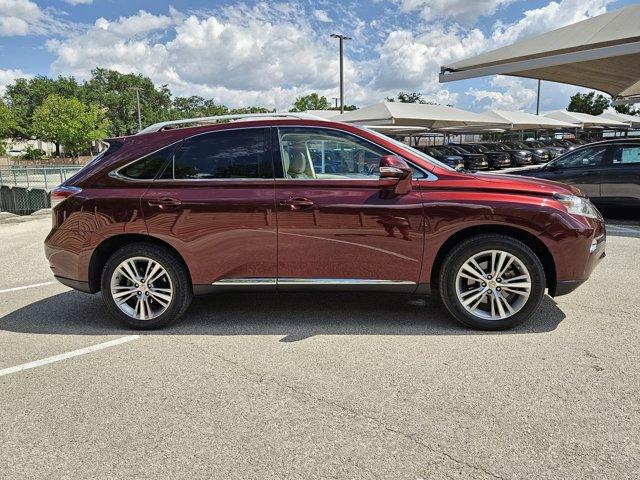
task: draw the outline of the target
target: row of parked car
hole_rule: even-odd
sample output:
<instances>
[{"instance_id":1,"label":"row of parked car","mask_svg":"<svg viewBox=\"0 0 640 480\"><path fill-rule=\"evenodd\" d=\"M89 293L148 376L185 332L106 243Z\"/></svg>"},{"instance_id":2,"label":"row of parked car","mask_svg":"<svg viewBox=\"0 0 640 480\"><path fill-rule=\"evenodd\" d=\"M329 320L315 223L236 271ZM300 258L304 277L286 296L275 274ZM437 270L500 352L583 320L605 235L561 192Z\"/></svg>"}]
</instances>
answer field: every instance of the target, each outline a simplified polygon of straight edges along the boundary
<instances>
[{"instance_id":1,"label":"row of parked car","mask_svg":"<svg viewBox=\"0 0 640 480\"><path fill-rule=\"evenodd\" d=\"M546 163L570 150L589 142L579 139L546 139L544 140L512 141L505 141L498 143L469 143L419 147L421 151L442 162L455 168L459 167L471 170L480 170L497 169Z\"/></svg>"}]
</instances>

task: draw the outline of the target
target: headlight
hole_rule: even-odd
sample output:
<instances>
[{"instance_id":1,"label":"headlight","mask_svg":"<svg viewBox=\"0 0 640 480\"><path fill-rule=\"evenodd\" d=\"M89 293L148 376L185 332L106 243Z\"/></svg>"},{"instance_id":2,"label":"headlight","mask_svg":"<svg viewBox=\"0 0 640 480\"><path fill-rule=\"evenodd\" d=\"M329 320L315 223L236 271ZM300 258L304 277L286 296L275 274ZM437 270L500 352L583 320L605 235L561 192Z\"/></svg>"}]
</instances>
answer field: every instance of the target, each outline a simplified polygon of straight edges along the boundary
<instances>
[{"instance_id":1,"label":"headlight","mask_svg":"<svg viewBox=\"0 0 640 480\"><path fill-rule=\"evenodd\" d=\"M572 195L564 195L555 193L553 197L567 208L568 213L596 219L602 217L598 211L588 199Z\"/></svg>"}]
</instances>

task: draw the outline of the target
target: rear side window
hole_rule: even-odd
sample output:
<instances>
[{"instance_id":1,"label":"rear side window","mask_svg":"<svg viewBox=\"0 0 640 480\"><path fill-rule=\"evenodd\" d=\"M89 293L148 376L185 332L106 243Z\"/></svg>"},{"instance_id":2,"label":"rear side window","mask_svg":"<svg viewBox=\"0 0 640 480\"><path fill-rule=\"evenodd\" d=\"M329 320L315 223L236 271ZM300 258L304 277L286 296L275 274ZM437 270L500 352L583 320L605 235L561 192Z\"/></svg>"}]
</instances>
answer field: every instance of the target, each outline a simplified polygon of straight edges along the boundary
<instances>
[{"instance_id":1,"label":"rear side window","mask_svg":"<svg viewBox=\"0 0 640 480\"><path fill-rule=\"evenodd\" d=\"M119 171L119 175L129 178L139 180L152 180L156 178L163 169L163 167L171 161L173 153L175 149L175 145L171 145L149 155L125 167Z\"/></svg>"},{"instance_id":2,"label":"rear side window","mask_svg":"<svg viewBox=\"0 0 640 480\"><path fill-rule=\"evenodd\" d=\"M175 156L173 174L175 179L266 179L273 178L273 169L272 162L268 153L268 142L267 129L261 128L252 128L215 132L187 139Z\"/></svg>"},{"instance_id":3,"label":"rear side window","mask_svg":"<svg viewBox=\"0 0 640 480\"><path fill-rule=\"evenodd\" d=\"M614 151L613 158L613 164L640 164L640 145L637 145L630 146L616 147Z\"/></svg>"}]
</instances>

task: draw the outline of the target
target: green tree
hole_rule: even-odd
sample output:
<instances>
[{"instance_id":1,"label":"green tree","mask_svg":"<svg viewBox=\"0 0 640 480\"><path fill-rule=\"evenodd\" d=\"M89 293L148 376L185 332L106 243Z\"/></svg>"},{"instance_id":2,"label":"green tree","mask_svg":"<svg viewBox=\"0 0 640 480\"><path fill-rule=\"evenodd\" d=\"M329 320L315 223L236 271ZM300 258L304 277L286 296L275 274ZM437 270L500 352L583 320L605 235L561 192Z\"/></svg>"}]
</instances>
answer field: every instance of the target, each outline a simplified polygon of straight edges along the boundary
<instances>
[{"instance_id":1,"label":"green tree","mask_svg":"<svg viewBox=\"0 0 640 480\"><path fill-rule=\"evenodd\" d=\"M397 97L387 97L386 101L390 102L411 103L415 103L426 104L427 102L423 97L422 93L415 92L407 93L402 91L398 93Z\"/></svg>"},{"instance_id":2,"label":"green tree","mask_svg":"<svg viewBox=\"0 0 640 480\"><path fill-rule=\"evenodd\" d=\"M635 109L630 106L631 105L625 104L623 105L615 105L614 108L618 113L630 115L640 115L640 110Z\"/></svg>"},{"instance_id":3,"label":"green tree","mask_svg":"<svg viewBox=\"0 0 640 480\"><path fill-rule=\"evenodd\" d=\"M302 112L308 110L327 110L331 108L331 105L325 96L320 96L315 92L305 96L297 97L290 111L293 112Z\"/></svg>"},{"instance_id":4,"label":"green tree","mask_svg":"<svg viewBox=\"0 0 640 480\"><path fill-rule=\"evenodd\" d=\"M599 115L610 106L610 102L603 94L598 94L594 91L585 94L577 93L570 97L570 101L567 110L574 112L584 113L592 115Z\"/></svg>"},{"instance_id":5,"label":"green tree","mask_svg":"<svg viewBox=\"0 0 640 480\"><path fill-rule=\"evenodd\" d=\"M96 104L86 105L76 98L66 98L56 94L48 96L41 105L34 110L32 130L42 140L54 142L56 146L56 153L59 154L59 146L63 146L67 152L76 157L83 151L89 148L92 141L106 137L109 123L100 108Z\"/></svg>"},{"instance_id":6,"label":"green tree","mask_svg":"<svg viewBox=\"0 0 640 480\"><path fill-rule=\"evenodd\" d=\"M217 104L211 99L206 100L202 97L198 96L193 96L189 97L177 97L173 100L171 118L193 118L198 117L223 115L228 113L228 109L226 106Z\"/></svg>"},{"instance_id":7,"label":"green tree","mask_svg":"<svg viewBox=\"0 0 640 480\"><path fill-rule=\"evenodd\" d=\"M232 114L244 114L265 113L274 113L275 109L271 110L264 107L254 106L247 107L243 107L231 109L229 113Z\"/></svg>"},{"instance_id":8,"label":"green tree","mask_svg":"<svg viewBox=\"0 0 640 480\"><path fill-rule=\"evenodd\" d=\"M55 79L41 76L28 79L24 78L18 79L12 84L7 87L4 96L13 114L15 121L15 128L12 136L23 138L31 137L33 133L30 128L34 111L49 96L54 94L65 97L82 97L82 88L73 77L64 77L60 76Z\"/></svg>"},{"instance_id":9,"label":"green tree","mask_svg":"<svg viewBox=\"0 0 640 480\"><path fill-rule=\"evenodd\" d=\"M17 125L14 114L7 106L4 102L0 100L0 140L3 140L13 135Z\"/></svg>"},{"instance_id":10,"label":"green tree","mask_svg":"<svg viewBox=\"0 0 640 480\"><path fill-rule=\"evenodd\" d=\"M138 129L136 88L138 89L140 100L141 117L143 126L170 119L172 112L171 92L165 84L157 88L149 78L138 74L123 74L119 72L101 68L92 71L92 76L84 85L82 99L88 103L94 103L105 109L106 115L110 122L109 131L109 136L121 136L136 133Z\"/></svg>"}]
</instances>

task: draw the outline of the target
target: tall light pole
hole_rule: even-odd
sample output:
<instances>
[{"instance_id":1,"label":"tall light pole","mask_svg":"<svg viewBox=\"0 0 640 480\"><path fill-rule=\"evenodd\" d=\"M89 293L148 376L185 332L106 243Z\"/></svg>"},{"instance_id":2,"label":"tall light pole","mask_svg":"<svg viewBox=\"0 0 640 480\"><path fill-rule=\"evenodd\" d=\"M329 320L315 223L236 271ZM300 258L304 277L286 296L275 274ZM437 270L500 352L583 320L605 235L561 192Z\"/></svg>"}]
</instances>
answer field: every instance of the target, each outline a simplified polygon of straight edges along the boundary
<instances>
[{"instance_id":1,"label":"tall light pole","mask_svg":"<svg viewBox=\"0 0 640 480\"><path fill-rule=\"evenodd\" d=\"M340 61L340 110L341 114L344 113L344 40L350 40L353 38L340 34L331 34L330 37L339 39Z\"/></svg>"},{"instance_id":2,"label":"tall light pole","mask_svg":"<svg viewBox=\"0 0 640 480\"><path fill-rule=\"evenodd\" d=\"M140 99L139 92L140 88L138 87L136 87L132 88L136 91L137 109L138 133L142 130L141 120Z\"/></svg>"},{"instance_id":3,"label":"tall light pole","mask_svg":"<svg viewBox=\"0 0 640 480\"><path fill-rule=\"evenodd\" d=\"M541 81L542 80L538 79L537 87L537 91L536 110L536 115L539 115L540 101L540 95Z\"/></svg>"}]
</instances>

